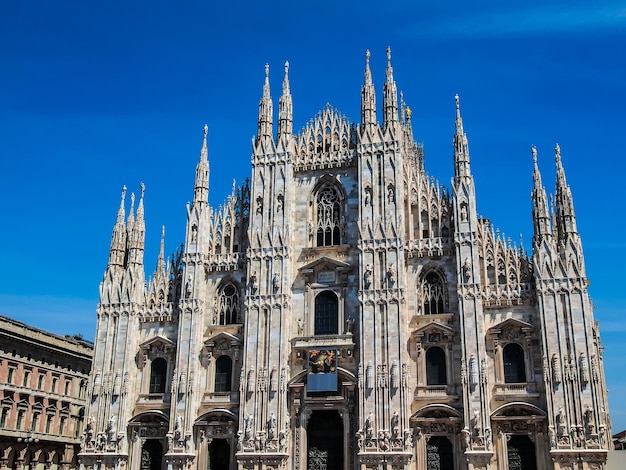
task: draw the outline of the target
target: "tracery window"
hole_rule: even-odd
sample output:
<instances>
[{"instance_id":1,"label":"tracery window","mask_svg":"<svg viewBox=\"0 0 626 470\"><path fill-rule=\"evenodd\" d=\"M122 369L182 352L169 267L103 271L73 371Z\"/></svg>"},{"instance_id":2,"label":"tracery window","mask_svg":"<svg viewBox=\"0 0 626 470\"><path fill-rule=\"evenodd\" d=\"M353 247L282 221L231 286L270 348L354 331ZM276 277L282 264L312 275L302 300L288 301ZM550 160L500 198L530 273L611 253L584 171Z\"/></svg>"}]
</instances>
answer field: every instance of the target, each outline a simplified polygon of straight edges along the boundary
<instances>
[{"instance_id":1,"label":"tracery window","mask_svg":"<svg viewBox=\"0 0 626 470\"><path fill-rule=\"evenodd\" d=\"M150 382L149 393L165 393L166 384L167 366L167 361L163 358L157 358L152 361L151 365Z\"/></svg>"},{"instance_id":2,"label":"tracery window","mask_svg":"<svg viewBox=\"0 0 626 470\"><path fill-rule=\"evenodd\" d=\"M445 351L439 347L430 347L426 352L426 367L427 385L447 385L446 362Z\"/></svg>"},{"instance_id":3,"label":"tracery window","mask_svg":"<svg viewBox=\"0 0 626 470\"><path fill-rule=\"evenodd\" d=\"M325 291L316 296L315 303L315 310L314 333L316 335L338 334L338 298L332 291Z\"/></svg>"},{"instance_id":4,"label":"tracery window","mask_svg":"<svg viewBox=\"0 0 626 470\"><path fill-rule=\"evenodd\" d=\"M239 292L236 286L232 283L228 283L221 289L219 297L219 325L225 325L234 324L239 322Z\"/></svg>"},{"instance_id":5,"label":"tracery window","mask_svg":"<svg viewBox=\"0 0 626 470\"><path fill-rule=\"evenodd\" d=\"M445 313L446 299L444 282L441 276L435 271L429 271L424 277L421 285L423 308L424 315Z\"/></svg>"},{"instance_id":6,"label":"tracery window","mask_svg":"<svg viewBox=\"0 0 626 470\"><path fill-rule=\"evenodd\" d=\"M319 192L316 199L317 207L317 224L316 228L317 238L317 246L332 246L341 244L340 228L341 218L341 209L340 196L336 188L329 186L325 186Z\"/></svg>"},{"instance_id":7,"label":"tracery window","mask_svg":"<svg viewBox=\"0 0 626 470\"><path fill-rule=\"evenodd\" d=\"M508 343L503 349L503 355L505 383L522 383L526 382L524 351L520 345L516 343Z\"/></svg>"},{"instance_id":8,"label":"tracery window","mask_svg":"<svg viewBox=\"0 0 626 470\"><path fill-rule=\"evenodd\" d=\"M215 383L214 392L226 392L231 391L232 373L232 359L226 355L221 355L216 361Z\"/></svg>"}]
</instances>

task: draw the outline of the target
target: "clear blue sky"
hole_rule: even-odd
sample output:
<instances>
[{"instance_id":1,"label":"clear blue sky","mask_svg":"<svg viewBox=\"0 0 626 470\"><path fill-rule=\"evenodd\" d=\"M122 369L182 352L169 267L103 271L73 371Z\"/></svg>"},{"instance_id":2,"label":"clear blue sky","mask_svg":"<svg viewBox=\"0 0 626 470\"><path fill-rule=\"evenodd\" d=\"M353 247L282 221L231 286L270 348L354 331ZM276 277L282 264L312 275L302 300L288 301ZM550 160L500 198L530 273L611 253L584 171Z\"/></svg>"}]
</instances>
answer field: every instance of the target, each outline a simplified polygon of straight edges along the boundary
<instances>
[{"instance_id":1,"label":"clear blue sky","mask_svg":"<svg viewBox=\"0 0 626 470\"><path fill-rule=\"evenodd\" d=\"M606 348L604 358L615 432L626 428L625 324L623 318L626 294L623 271L626 264L622 194L626 98L626 5L617 1L529 0L522 2L480 1L417 2L355 1L280 2L3 0L0 4L0 189L2 203L0 313L57 333L94 335L98 286L106 265L110 238L123 184L138 193L140 181L146 183L147 250L145 259L149 275L155 265L162 224L166 226L166 250L171 253L184 238L185 204L192 196L194 173L205 123L209 124L210 200L216 207L228 196L233 181L247 178L266 61L270 66L272 93L277 110L284 61L289 60L294 109L294 129L301 129L327 102L358 122L365 49L370 49L372 70L380 104L384 75L386 47L391 45L395 79L413 113L414 137L424 143L427 172L447 185L453 173L451 144L454 127L454 95L459 92L475 177L479 212L512 239L531 249L532 144L537 145L546 191L554 192L554 144L559 142L582 237L591 292Z\"/></svg>"}]
</instances>

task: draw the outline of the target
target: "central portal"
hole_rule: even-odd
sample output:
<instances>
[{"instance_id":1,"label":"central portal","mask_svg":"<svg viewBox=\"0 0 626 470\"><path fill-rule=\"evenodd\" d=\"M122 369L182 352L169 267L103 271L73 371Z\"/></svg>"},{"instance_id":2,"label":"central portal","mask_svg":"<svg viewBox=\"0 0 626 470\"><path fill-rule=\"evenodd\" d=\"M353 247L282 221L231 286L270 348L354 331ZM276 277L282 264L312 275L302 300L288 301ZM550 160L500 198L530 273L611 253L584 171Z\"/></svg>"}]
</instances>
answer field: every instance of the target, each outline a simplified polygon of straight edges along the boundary
<instances>
[{"instance_id":1,"label":"central portal","mask_svg":"<svg viewBox=\"0 0 626 470\"><path fill-rule=\"evenodd\" d=\"M344 442L343 421L336 410L314 410L308 422L307 431L307 470L343 470L344 451L343 446Z\"/></svg>"}]
</instances>

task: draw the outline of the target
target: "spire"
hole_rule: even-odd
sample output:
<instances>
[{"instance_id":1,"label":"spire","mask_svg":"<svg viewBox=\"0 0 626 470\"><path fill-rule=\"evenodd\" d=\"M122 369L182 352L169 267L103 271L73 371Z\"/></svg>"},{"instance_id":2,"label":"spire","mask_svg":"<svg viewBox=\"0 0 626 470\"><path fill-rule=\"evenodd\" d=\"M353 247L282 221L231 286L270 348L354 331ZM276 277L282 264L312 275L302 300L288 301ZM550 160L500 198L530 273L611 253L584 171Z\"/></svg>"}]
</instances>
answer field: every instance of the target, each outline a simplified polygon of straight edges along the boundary
<instances>
[{"instance_id":1,"label":"spire","mask_svg":"<svg viewBox=\"0 0 626 470\"><path fill-rule=\"evenodd\" d=\"M273 106L270 94L269 73L269 65L265 64L265 79L263 89L263 95L259 103L259 107L258 130L257 141L261 139L271 139L272 135L272 126Z\"/></svg>"},{"instance_id":2,"label":"spire","mask_svg":"<svg viewBox=\"0 0 626 470\"><path fill-rule=\"evenodd\" d=\"M550 214L548 206L548 201L545 189L542 184L541 174L538 167L536 146L532 146L532 154L534 166L533 177L533 189L531 197L533 204L534 240L537 242L546 236L550 236L552 235L550 223Z\"/></svg>"},{"instance_id":3,"label":"spire","mask_svg":"<svg viewBox=\"0 0 626 470\"><path fill-rule=\"evenodd\" d=\"M460 103L459 94L455 95L456 111L456 131L453 139L454 151L455 173L455 177L466 176L470 176L470 165L468 145L467 137L464 131L460 110Z\"/></svg>"},{"instance_id":4,"label":"spire","mask_svg":"<svg viewBox=\"0 0 626 470\"><path fill-rule=\"evenodd\" d=\"M293 132L293 108L288 75L289 67L289 62L286 60L284 68L284 75L282 93L279 103L279 112L278 133L279 137L283 135L291 135Z\"/></svg>"},{"instance_id":5,"label":"spire","mask_svg":"<svg viewBox=\"0 0 626 470\"><path fill-rule=\"evenodd\" d=\"M129 218L128 227L129 233L128 248L129 252L128 265L143 264L143 258L145 238L144 204L144 199L145 187L144 183L140 183L141 192L138 207L136 213L136 220L131 221L132 209ZM134 205L134 194L131 194L132 205Z\"/></svg>"},{"instance_id":6,"label":"spire","mask_svg":"<svg viewBox=\"0 0 626 470\"><path fill-rule=\"evenodd\" d=\"M386 129L398 121L398 101L396 84L393 77L393 70L391 64L391 50L388 46L386 51L387 55L386 81L384 85L383 94L384 129Z\"/></svg>"},{"instance_id":7,"label":"spire","mask_svg":"<svg viewBox=\"0 0 626 470\"><path fill-rule=\"evenodd\" d=\"M159 254L158 256L156 268L156 273L163 273L165 270L164 246L165 232L165 227L163 224L162 229Z\"/></svg>"},{"instance_id":8,"label":"spire","mask_svg":"<svg viewBox=\"0 0 626 470\"><path fill-rule=\"evenodd\" d=\"M361 122L363 127L370 127L376 124L376 111L375 92L372 80L372 75L370 69L370 51L366 50L366 66L364 76L364 84L362 88L361 113Z\"/></svg>"},{"instance_id":9,"label":"spire","mask_svg":"<svg viewBox=\"0 0 626 470\"><path fill-rule=\"evenodd\" d=\"M560 241L564 241L571 234L577 233L576 220L573 204L573 200L571 190L566 181L565 172L561 160L560 146L556 143L555 152L556 168L557 172L556 191L555 203L556 209L556 222L557 234Z\"/></svg>"},{"instance_id":10,"label":"spire","mask_svg":"<svg viewBox=\"0 0 626 470\"><path fill-rule=\"evenodd\" d=\"M208 152L207 140L208 134L208 125L205 124L203 142L200 155L200 158L196 168L196 174L194 188L194 201L193 199L194 206L197 204L208 205L209 175Z\"/></svg>"},{"instance_id":11,"label":"spire","mask_svg":"<svg viewBox=\"0 0 626 470\"><path fill-rule=\"evenodd\" d=\"M117 219L113 229L112 238L110 247L109 266L123 266L124 262L126 245L125 207L125 197L127 189L126 186L123 186L121 196L121 201L117 216Z\"/></svg>"}]
</instances>

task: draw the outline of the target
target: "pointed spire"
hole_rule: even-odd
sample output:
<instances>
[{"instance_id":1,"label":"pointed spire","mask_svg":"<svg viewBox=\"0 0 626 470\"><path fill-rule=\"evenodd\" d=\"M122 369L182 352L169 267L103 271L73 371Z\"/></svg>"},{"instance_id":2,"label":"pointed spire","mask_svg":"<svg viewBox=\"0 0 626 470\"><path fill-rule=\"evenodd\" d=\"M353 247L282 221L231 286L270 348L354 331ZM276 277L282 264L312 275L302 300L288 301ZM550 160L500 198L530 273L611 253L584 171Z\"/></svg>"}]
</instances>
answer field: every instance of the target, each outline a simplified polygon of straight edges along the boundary
<instances>
[{"instance_id":1,"label":"pointed spire","mask_svg":"<svg viewBox=\"0 0 626 470\"><path fill-rule=\"evenodd\" d=\"M135 196L134 192L132 193L131 194L131 201L128 218L127 221L127 230L131 230L133 225L134 225L134 214Z\"/></svg>"},{"instance_id":2,"label":"pointed spire","mask_svg":"<svg viewBox=\"0 0 626 470\"><path fill-rule=\"evenodd\" d=\"M537 161L537 151L535 146L531 147L534 167L533 176L533 190L531 196L533 204L534 243L535 243L547 236L552 236L550 221L550 213L545 189L542 184L542 180Z\"/></svg>"},{"instance_id":3,"label":"pointed spire","mask_svg":"<svg viewBox=\"0 0 626 470\"><path fill-rule=\"evenodd\" d=\"M140 183L141 192L138 207L136 213L136 219L131 220L132 214L132 208L129 217L128 227L127 230L129 231L128 248L129 252L128 257L128 265L143 265L143 258L145 239L144 202L143 204L145 189L144 183ZM134 206L134 192L131 196L131 206Z\"/></svg>"},{"instance_id":4,"label":"pointed spire","mask_svg":"<svg viewBox=\"0 0 626 470\"><path fill-rule=\"evenodd\" d=\"M263 95L260 101L259 106L258 131L257 136L257 141L261 139L272 139L273 106L270 94L269 73L269 64L265 64L265 79L263 89Z\"/></svg>"},{"instance_id":5,"label":"pointed spire","mask_svg":"<svg viewBox=\"0 0 626 470\"><path fill-rule=\"evenodd\" d=\"M279 137L283 135L291 135L293 132L293 108L288 75L289 67L289 62L286 60L284 68L284 75L282 93L279 103L279 112L278 133Z\"/></svg>"},{"instance_id":6,"label":"pointed spire","mask_svg":"<svg viewBox=\"0 0 626 470\"><path fill-rule=\"evenodd\" d=\"M384 128L386 129L398 121L398 105L397 88L393 76L393 69L391 65L391 50L389 46L386 51L387 55L386 81L384 85L383 96Z\"/></svg>"},{"instance_id":7,"label":"pointed spire","mask_svg":"<svg viewBox=\"0 0 626 470\"><path fill-rule=\"evenodd\" d=\"M125 257L126 243L125 209L125 197L127 189L126 186L123 186L121 196L121 200L117 215L117 219L113 229L111 243L110 247L109 266L123 266Z\"/></svg>"},{"instance_id":8,"label":"pointed spire","mask_svg":"<svg viewBox=\"0 0 626 470\"><path fill-rule=\"evenodd\" d=\"M194 187L194 193L193 206L204 206L208 205L209 177L208 148L207 139L208 141L208 125L205 123L204 130L203 141L199 161L196 167L196 173Z\"/></svg>"},{"instance_id":9,"label":"pointed spire","mask_svg":"<svg viewBox=\"0 0 626 470\"><path fill-rule=\"evenodd\" d=\"M459 94L455 95L456 111L456 119L455 123L456 131L453 139L455 168L455 177L466 176L470 176L470 165L468 143L467 137L464 131L460 110L460 103Z\"/></svg>"},{"instance_id":10,"label":"pointed spire","mask_svg":"<svg viewBox=\"0 0 626 470\"><path fill-rule=\"evenodd\" d=\"M370 128L376 124L376 111L375 92L372 80L372 75L370 69L370 51L366 50L366 66L364 76L364 84L362 88L361 98L361 121L363 127Z\"/></svg>"},{"instance_id":11,"label":"pointed spire","mask_svg":"<svg viewBox=\"0 0 626 470\"><path fill-rule=\"evenodd\" d=\"M158 256L156 268L156 273L163 273L165 270L164 246L165 232L165 227L163 224L162 229L159 254Z\"/></svg>"},{"instance_id":12,"label":"pointed spire","mask_svg":"<svg viewBox=\"0 0 626 470\"><path fill-rule=\"evenodd\" d=\"M555 203L556 215L555 213L556 221L557 234L559 241L564 241L572 234L577 234L576 220L571 190L566 181L565 172L561 160L561 153L560 146L556 143L555 150L555 155L557 175Z\"/></svg>"}]
</instances>

